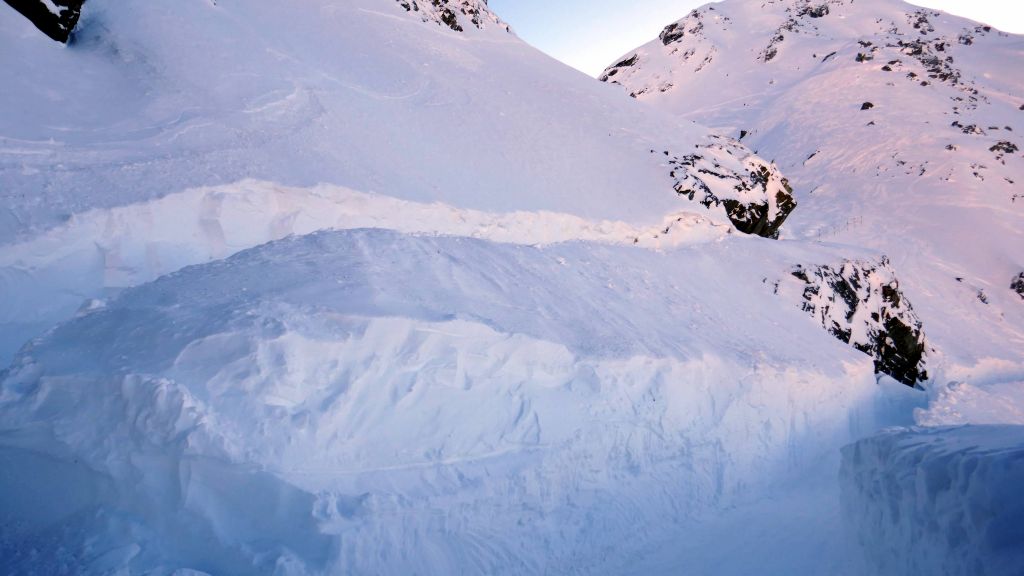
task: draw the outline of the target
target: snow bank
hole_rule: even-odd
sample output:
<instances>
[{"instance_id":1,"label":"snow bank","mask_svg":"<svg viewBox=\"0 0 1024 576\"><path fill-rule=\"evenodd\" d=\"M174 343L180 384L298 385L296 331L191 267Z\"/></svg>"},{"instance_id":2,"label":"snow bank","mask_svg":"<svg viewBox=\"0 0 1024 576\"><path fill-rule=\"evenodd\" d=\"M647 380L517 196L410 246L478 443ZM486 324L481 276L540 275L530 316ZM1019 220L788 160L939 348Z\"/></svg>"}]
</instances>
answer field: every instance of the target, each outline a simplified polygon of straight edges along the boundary
<instances>
[{"instance_id":1,"label":"snow bank","mask_svg":"<svg viewBox=\"0 0 1024 576\"><path fill-rule=\"evenodd\" d=\"M106 297L114 291L148 282L185 266L227 257L241 250L291 235L321 230L372 227L414 233L458 235L522 244L540 245L572 239L660 248L705 242L725 237L731 229L695 214L683 212L666 216L662 222L642 227L619 221L591 221L569 214L543 211L500 213L458 208L440 202L420 203L328 185L306 188L290 187L252 180L229 185L191 189L155 200L116 208L91 210L24 243L0 245L0 285L6 297L0 303L0 362L5 362L28 339L72 315L86 300Z\"/></svg>"},{"instance_id":2,"label":"snow bank","mask_svg":"<svg viewBox=\"0 0 1024 576\"><path fill-rule=\"evenodd\" d=\"M187 568L212 573L586 573L626 561L654 541L688 533L699 514L753 496L808 470L869 426L878 393L869 360L822 334L799 310L778 306L772 291L759 289L765 270L779 266L755 239L660 253L631 247L574 242L539 247L364 229L293 237L164 277L83 313L25 349L0 381L0 454L11 465L3 477L4 568L59 571L65 565L93 574L121 568L162 573Z\"/></svg>"},{"instance_id":3,"label":"snow bank","mask_svg":"<svg viewBox=\"0 0 1024 576\"><path fill-rule=\"evenodd\" d=\"M844 510L866 554L873 574L902 576L907 574L1013 576L1024 573L1024 498L1020 492L1024 482L1024 426L969 426L965 427L896 429L858 442L843 449L842 473Z\"/></svg>"}]
</instances>

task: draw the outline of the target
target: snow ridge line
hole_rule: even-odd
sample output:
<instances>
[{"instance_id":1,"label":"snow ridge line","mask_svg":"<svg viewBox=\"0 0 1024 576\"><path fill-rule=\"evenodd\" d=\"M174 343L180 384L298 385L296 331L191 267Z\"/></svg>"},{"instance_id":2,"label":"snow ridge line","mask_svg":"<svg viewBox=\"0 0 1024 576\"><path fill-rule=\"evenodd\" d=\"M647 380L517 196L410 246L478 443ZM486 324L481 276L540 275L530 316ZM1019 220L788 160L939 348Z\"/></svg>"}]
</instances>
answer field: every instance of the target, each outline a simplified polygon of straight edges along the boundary
<instances>
[{"instance_id":1,"label":"snow ridge line","mask_svg":"<svg viewBox=\"0 0 1024 576\"><path fill-rule=\"evenodd\" d=\"M135 286L188 266L225 258L236 252L285 237L332 229L381 228L405 233L463 236L513 244L541 245L572 241L633 245L651 250L714 241L731 234L731 226L687 211L668 215L658 224L640 226L620 221L592 221L575 215L545 211L500 213L457 208L440 202L422 203L330 185L305 188L288 187L265 181L247 180L222 186L193 188L155 200L107 209L97 209L73 216L66 224L24 241L0 246L0 287L7 297L0 304L0 326L13 331L12 325L43 327L66 319L87 300L104 297L109 290ZM11 351L22 342L0 342L0 359Z\"/></svg>"}]
</instances>

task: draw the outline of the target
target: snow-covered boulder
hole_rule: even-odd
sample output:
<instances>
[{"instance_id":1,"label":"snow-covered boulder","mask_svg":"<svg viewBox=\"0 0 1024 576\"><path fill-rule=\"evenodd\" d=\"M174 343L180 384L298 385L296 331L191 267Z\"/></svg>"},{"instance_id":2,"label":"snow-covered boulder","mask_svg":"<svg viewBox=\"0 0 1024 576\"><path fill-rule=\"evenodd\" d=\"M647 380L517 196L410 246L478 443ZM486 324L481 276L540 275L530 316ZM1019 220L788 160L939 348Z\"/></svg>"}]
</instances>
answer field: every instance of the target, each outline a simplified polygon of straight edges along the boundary
<instances>
[{"instance_id":1,"label":"snow-covered boulder","mask_svg":"<svg viewBox=\"0 0 1024 576\"><path fill-rule=\"evenodd\" d=\"M919 574L935 576L1017 576L1024 573L1024 433L1024 426L970 426L934 428L894 429L844 448L841 469L842 505L853 532L864 551L870 573L880 576Z\"/></svg>"},{"instance_id":2,"label":"snow-covered boulder","mask_svg":"<svg viewBox=\"0 0 1024 576\"><path fill-rule=\"evenodd\" d=\"M879 262L848 260L837 266L826 265L796 266L791 274L805 283L803 309L814 316L830 334L874 358L876 373L884 373L912 387L928 378L925 366L926 342L921 322L907 299L903 294L889 261L883 257Z\"/></svg>"},{"instance_id":3,"label":"snow-covered boulder","mask_svg":"<svg viewBox=\"0 0 1024 576\"><path fill-rule=\"evenodd\" d=\"M797 205L792 188L776 167L751 153L732 139L712 135L706 143L695 146L695 152L681 156L672 156L666 151L676 192L709 208L722 206L733 225L742 232L770 238L778 238L782 224Z\"/></svg>"},{"instance_id":4,"label":"snow-covered boulder","mask_svg":"<svg viewBox=\"0 0 1024 576\"><path fill-rule=\"evenodd\" d=\"M78 22L82 6L85 0L3 0L9 5L34 23L37 28L55 41L66 43Z\"/></svg>"},{"instance_id":5,"label":"snow-covered boulder","mask_svg":"<svg viewBox=\"0 0 1024 576\"><path fill-rule=\"evenodd\" d=\"M406 11L420 14L424 22L434 22L448 27L457 32L462 32L468 27L484 29L491 25L510 31L509 27L488 8L487 0L397 0Z\"/></svg>"}]
</instances>

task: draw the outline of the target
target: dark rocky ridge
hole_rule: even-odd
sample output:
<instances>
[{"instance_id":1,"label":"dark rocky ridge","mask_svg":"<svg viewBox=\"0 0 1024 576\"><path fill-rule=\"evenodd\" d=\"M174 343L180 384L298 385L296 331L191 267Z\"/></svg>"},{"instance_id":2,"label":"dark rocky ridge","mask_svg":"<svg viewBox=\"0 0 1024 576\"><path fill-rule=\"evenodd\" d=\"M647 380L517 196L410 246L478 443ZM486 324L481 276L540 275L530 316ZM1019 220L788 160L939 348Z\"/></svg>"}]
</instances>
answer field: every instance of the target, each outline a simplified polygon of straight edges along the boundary
<instances>
[{"instance_id":1,"label":"dark rocky ridge","mask_svg":"<svg viewBox=\"0 0 1024 576\"><path fill-rule=\"evenodd\" d=\"M921 323L900 288L888 260L883 257L879 262L847 261L838 266L820 265L795 267L791 274L805 283L803 310L813 315L827 331L841 341L874 358L875 372L886 374L906 385L912 387L927 380L928 376L925 366L926 342Z\"/></svg>"},{"instance_id":2,"label":"dark rocky ridge","mask_svg":"<svg viewBox=\"0 0 1024 576\"><path fill-rule=\"evenodd\" d=\"M406 11L419 14L425 22L432 21L458 32L464 32L467 25L480 29L485 29L489 23L504 27L506 31L510 31L509 27L490 11L487 5L487 0L397 0Z\"/></svg>"},{"instance_id":3,"label":"dark rocky ridge","mask_svg":"<svg viewBox=\"0 0 1024 576\"><path fill-rule=\"evenodd\" d=\"M85 0L50 0L46 3L42 0L3 0L10 6L27 18L41 31L53 40L64 43L68 41L80 17L80 12ZM50 3L59 8L59 13L54 13L48 5Z\"/></svg>"},{"instance_id":4,"label":"dark rocky ridge","mask_svg":"<svg viewBox=\"0 0 1024 576\"><path fill-rule=\"evenodd\" d=\"M1024 300L1024 272L1021 272L1011 283L1010 288L1015 292Z\"/></svg>"}]
</instances>

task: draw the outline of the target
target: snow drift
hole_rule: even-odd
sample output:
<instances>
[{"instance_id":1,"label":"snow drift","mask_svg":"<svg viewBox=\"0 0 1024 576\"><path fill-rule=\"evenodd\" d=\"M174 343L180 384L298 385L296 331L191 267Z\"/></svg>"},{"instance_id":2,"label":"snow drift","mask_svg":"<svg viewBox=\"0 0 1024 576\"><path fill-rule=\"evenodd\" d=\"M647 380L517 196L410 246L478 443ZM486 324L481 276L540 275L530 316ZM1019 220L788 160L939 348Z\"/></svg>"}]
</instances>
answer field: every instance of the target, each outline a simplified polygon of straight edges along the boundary
<instances>
[{"instance_id":1,"label":"snow drift","mask_svg":"<svg viewBox=\"0 0 1024 576\"><path fill-rule=\"evenodd\" d=\"M624 563L649 542L683 536L702 512L745 499L827 462L836 446L871 428L880 394L869 360L828 338L798 310L778 306L770 290L759 290L761 275L784 265L755 240L658 253L640 248L571 242L540 248L453 237L428 237L369 230L312 234L275 242L217 262L185 269L91 307L25 349L0 379L0 451L11 466L3 481L3 562L6 570L156 571L195 570L211 573L592 573L611 563ZM30 482L35 475L62 481Z\"/></svg>"}]
</instances>

